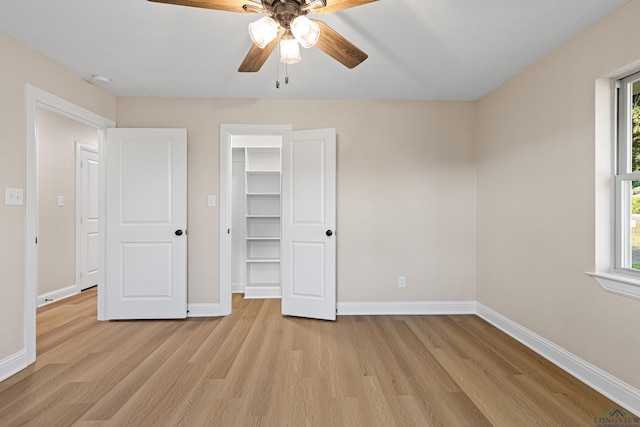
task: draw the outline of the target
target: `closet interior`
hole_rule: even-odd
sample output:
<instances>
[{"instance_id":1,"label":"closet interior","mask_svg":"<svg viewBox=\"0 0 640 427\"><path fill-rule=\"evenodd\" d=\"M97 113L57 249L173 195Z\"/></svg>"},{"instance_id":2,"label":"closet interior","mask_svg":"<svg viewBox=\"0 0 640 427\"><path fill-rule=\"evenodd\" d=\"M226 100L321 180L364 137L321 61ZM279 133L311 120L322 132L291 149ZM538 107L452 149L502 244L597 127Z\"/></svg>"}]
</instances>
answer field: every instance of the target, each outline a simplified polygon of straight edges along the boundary
<instances>
[{"instance_id":1,"label":"closet interior","mask_svg":"<svg viewBox=\"0 0 640 427\"><path fill-rule=\"evenodd\" d=\"M234 137L232 141L232 220L231 263L232 289L234 293L244 293L245 298L281 298L280 250L281 176L281 157L282 137L278 135L246 135Z\"/></svg>"}]
</instances>

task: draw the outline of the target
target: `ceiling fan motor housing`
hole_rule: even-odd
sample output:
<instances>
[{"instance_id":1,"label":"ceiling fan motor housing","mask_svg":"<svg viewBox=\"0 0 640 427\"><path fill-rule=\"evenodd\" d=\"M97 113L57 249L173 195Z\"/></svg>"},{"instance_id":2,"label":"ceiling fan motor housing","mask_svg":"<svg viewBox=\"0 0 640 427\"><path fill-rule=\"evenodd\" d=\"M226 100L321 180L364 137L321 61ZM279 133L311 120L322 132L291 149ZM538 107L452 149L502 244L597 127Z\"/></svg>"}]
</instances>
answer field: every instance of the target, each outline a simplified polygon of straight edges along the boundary
<instances>
[{"instance_id":1,"label":"ceiling fan motor housing","mask_svg":"<svg viewBox=\"0 0 640 427\"><path fill-rule=\"evenodd\" d=\"M263 5L269 13L280 25L280 26L286 30L290 29L292 21L299 16L304 16L308 14L308 10L303 10L302 6L305 4L305 0L274 0L270 2L267 0L263 0Z\"/></svg>"}]
</instances>

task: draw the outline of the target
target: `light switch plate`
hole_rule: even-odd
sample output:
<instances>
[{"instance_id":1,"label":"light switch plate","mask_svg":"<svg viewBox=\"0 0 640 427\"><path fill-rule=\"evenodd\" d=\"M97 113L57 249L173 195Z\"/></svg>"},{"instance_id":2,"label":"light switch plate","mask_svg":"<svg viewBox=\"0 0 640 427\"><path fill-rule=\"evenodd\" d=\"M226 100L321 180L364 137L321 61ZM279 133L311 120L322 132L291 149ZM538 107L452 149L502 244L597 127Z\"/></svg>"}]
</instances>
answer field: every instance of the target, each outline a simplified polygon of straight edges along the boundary
<instances>
[{"instance_id":1,"label":"light switch plate","mask_svg":"<svg viewBox=\"0 0 640 427\"><path fill-rule=\"evenodd\" d=\"M208 195L208 199L207 204L211 207L216 206L216 196L214 195Z\"/></svg>"},{"instance_id":2,"label":"light switch plate","mask_svg":"<svg viewBox=\"0 0 640 427\"><path fill-rule=\"evenodd\" d=\"M57 199L57 206L60 207L64 207L64 196L58 196Z\"/></svg>"},{"instance_id":3,"label":"light switch plate","mask_svg":"<svg viewBox=\"0 0 640 427\"><path fill-rule=\"evenodd\" d=\"M5 205L15 205L19 206L24 204L24 193L23 189L17 188L10 188L6 187L5 190Z\"/></svg>"}]
</instances>

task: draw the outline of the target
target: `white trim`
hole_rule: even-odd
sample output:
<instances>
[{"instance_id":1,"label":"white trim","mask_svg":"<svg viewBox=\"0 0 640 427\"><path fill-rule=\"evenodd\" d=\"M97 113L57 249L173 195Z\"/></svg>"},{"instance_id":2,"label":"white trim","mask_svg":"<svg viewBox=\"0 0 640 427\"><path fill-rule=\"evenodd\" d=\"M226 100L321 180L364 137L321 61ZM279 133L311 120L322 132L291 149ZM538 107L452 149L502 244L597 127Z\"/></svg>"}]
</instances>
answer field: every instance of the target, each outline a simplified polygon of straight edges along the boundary
<instances>
[{"instance_id":1,"label":"white trim","mask_svg":"<svg viewBox=\"0 0 640 427\"><path fill-rule=\"evenodd\" d=\"M232 283L232 289L231 287L232 293L244 293L245 291L245 284L241 283Z\"/></svg>"},{"instance_id":2,"label":"white trim","mask_svg":"<svg viewBox=\"0 0 640 427\"><path fill-rule=\"evenodd\" d=\"M37 299L37 303L38 307L52 303L52 302L78 294L79 292L77 285L72 285L67 287L63 288L50 292L44 294L38 295Z\"/></svg>"},{"instance_id":3,"label":"white trim","mask_svg":"<svg viewBox=\"0 0 640 427\"><path fill-rule=\"evenodd\" d=\"M244 297L246 299L281 299L281 286L267 287L257 287L245 286Z\"/></svg>"},{"instance_id":4,"label":"white trim","mask_svg":"<svg viewBox=\"0 0 640 427\"><path fill-rule=\"evenodd\" d=\"M99 216L98 233L98 275L97 280L99 284L105 284L105 277L106 261L105 257L106 249L106 205L105 201L106 197L106 169L104 161L106 146L106 135L108 127L98 131L98 182L98 212ZM106 321L106 286L98 286L97 293L97 320L102 321ZM109 127L116 127L114 123Z\"/></svg>"},{"instance_id":5,"label":"white trim","mask_svg":"<svg viewBox=\"0 0 640 427\"><path fill-rule=\"evenodd\" d=\"M633 413L640 413L640 390L624 382L548 340L480 303L476 303L477 315L548 360L605 396L614 401Z\"/></svg>"},{"instance_id":6,"label":"white trim","mask_svg":"<svg viewBox=\"0 0 640 427\"><path fill-rule=\"evenodd\" d=\"M640 280L636 278L619 274L603 273L587 272L586 274L592 277L605 291L618 295L639 300L640 300Z\"/></svg>"},{"instance_id":7,"label":"white trim","mask_svg":"<svg viewBox=\"0 0 640 427\"><path fill-rule=\"evenodd\" d=\"M231 259L230 252L231 238L227 231L231 229L231 183L232 157L231 140L234 135L281 135L285 132L293 130L291 125L241 125L221 124L219 143L220 147L219 198L219 215L220 253L219 299L222 311L226 315L231 314L231 300L232 294L231 273Z\"/></svg>"},{"instance_id":8,"label":"white trim","mask_svg":"<svg viewBox=\"0 0 640 427\"><path fill-rule=\"evenodd\" d=\"M30 364L29 359L27 353L25 349L22 350L7 357L0 361L0 382L6 379L20 371Z\"/></svg>"},{"instance_id":9,"label":"white trim","mask_svg":"<svg viewBox=\"0 0 640 427\"><path fill-rule=\"evenodd\" d=\"M476 305L475 301L437 301L409 302L353 302L337 303L337 314L340 315L453 315L476 314Z\"/></svg>"},{"instance_id":10,"label":"white trim","mask_svg":"<svg viewBox=\"0 0 640 427\"><path fill-rule=\"evenodd\" d=\"M29 84L25 84L25 266L23 340L24 347L17 354L24 352L24 357L19 357L23 364L21 369L36 361L36 321L38 253L35 241L37 236L37 133L36 116L37 108L42 108L62 116L97 129L99 142L99 160L101 165L105 128L116 127L114 122ZM104 270L104 239L104 230L100 229L101 238L99 260L100 275ZM99 197L101 201L100 216L104 217L104 205L103 201L104 191L104 179L100 184L100 192ZM103 311L100 305L100 294L103 287L98 286L98 319ZM103 276L100 276L100 283L103 283ZM101 220L101 228L105 225Z\"/></svg>"},{"instance_id":11,"label":"white trim","mask_svg":"<svg viewBox=\"0 0 640 427\"><path fill-rule=\"evenodd\" d=\"M223 310L223 306L219 304L191 303L187 305L187 317L191 318L202 317L218 317L227 315Z\"/></svg>"}]
</instances>

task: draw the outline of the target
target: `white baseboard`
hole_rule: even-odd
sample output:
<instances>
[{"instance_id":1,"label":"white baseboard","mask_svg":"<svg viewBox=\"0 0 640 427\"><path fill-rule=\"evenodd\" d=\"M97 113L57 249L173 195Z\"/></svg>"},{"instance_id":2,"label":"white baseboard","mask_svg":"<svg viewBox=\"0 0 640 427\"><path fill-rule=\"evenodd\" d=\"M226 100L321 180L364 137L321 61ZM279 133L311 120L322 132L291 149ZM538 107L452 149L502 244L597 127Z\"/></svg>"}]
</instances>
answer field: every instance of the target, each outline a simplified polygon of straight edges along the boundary
<instances>
[{"instance_id":1,"label":"white baseboard","mask_svg":"<svg viewBox=\"0 0 640 427\"><path fill-rule=\"evenodd\" d=\"M25 350L24 349L12 355L11 355L0 361L0 382L22 370L30 364Z\"/></svg>"},{"instance_id":2,"label":"white baseboard","mask_svg":"<svg viewBox=\"0 0 640 427\"><path fill-rule=\"evenodd\" d=\"M245 299L277 299L281 298L281 289L279 286L275 287L254 287L246 286L244 290Z\"/></svg>"},{"instance_id":3,"label":"white baseboard","mask_svg":"<svg viewBox=\"0 0 640 427\"><path fill-rule=\"evenodd\" d=\"M37 303L38 307L42 306L67 297L77 294L78 291L76 286L74 285L63 288L44 294L37 296Z\"/></svg>"},{"instance_id":4,"label":"white baseboard","mask_svg":"<svg viewBox=\"0 0 640 427\"><path fill-rule=\"evenodd\" d=\"M487 307L477 302L477 315L542 356L548 360L605 396L614 401L633 413L640 414L640 390L627 384L599 368L580 358L559 346Z\"/></svg>"},{"instance_id":5,"label":"white baseboard","mask_svg":"<svg viewBox=\"0 0 640 427\"><path fill-rule=\"evenodd\" d=\"M231 289L233 294L234 293L244 293L245 291L245 284L241 283L233 283Z\"/></svg>"},{"instance_id":6,"label":"white baseboard","mask_svg":"<svg viewBox=\"0 0 640 427\"><path fill-rule=\"evenodd\" d=\"M224 313L221 304L191 303L187 305L187 317L219 317L227 315L229 313Z\"/></svg>"},{"instance_id":7,"label":"white baseboard","mask_svg":"<svg viewBox=\"0 0 640 427\"><path fill-rule=\"evenodd\" d=\"M466 314L476 314L476 308L475 301L455 301L453 302L441 301L426 302L346 302L337 304L337 315L443 315Z\"/></svg>"}]
</instances>

